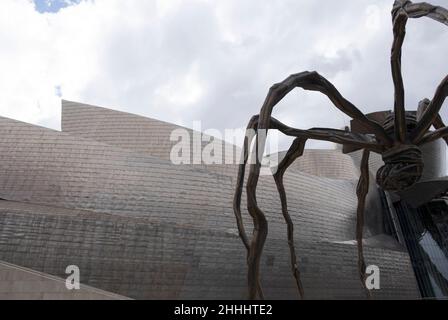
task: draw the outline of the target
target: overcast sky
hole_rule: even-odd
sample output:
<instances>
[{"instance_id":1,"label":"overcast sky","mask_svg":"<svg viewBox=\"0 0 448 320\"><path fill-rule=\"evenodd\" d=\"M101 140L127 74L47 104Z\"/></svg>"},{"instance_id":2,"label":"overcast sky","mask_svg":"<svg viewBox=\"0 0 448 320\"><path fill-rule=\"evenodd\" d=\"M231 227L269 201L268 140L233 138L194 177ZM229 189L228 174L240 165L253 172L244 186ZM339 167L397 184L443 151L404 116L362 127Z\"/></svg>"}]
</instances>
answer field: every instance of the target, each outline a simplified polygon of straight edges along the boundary
<instances>
[{"instance_id":1,"label":"overcast sky","mask_svg":"<svg viewBox=\"0 0 448 320\"><path fill-rule=\"evenodd\" d=\"M392 37L390 12L393 0L350 0L328 1L302 0L265 1L255 0L188 0L182 1L124 0L0 0L0 115L56 129L60 128L60 98L99 105L192 127L194 121L201 120L204 128L220 129L245 127L251 116L258 113L270 86L291 74L307 70L316 70L333 82L342 94L366 113L392 108L393 90L389 60ZM448 72L448 28L429 19L410 20L404 51L403 63L408 109L415 110L420 99L432 96L438 84ZM350 120L332 106L328 99L317 94L296 90L275 109L274 115L285 123L301 128L320 127L342 128ZM434 4L448 6L448 0L433 0ZM310 147L324 147L319 142ZM442 114L447 120L448 111Z\"/></svg>"}]
</instances>

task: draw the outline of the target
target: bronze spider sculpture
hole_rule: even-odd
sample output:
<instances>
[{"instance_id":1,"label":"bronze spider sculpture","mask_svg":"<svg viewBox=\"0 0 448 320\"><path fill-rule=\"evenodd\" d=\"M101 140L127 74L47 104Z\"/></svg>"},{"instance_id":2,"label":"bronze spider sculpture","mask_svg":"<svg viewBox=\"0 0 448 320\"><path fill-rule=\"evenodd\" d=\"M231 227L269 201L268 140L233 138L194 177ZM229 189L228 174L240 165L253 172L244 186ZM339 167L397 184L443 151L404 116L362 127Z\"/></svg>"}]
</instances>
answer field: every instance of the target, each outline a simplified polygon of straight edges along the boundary
<instances>
[{"instance_id":1,"label":"bronze spider sculpture","mask_svg":"<svg viewBox=\"0 0 448 320\"><path fill-rule=\"evenodd\" d=\"M290 251L292 272L301 298L305 298L294 247L294 225L288 212L286 192L283 183L284 173L293 162L303 154L307 139L327 141L363 150L361 165L361 173L357 189L358 204L357 209L356 237L358 252L358 268L362 286L370 298L370 292L365 285L366 275L366 267L363 251L363 234L365 202L369 186L369 157L371 152L381 154L385 165L378 170L376 178L378 185L384 190L394 192L407 190L420 180L424 166L420 146L442 138L448 142L448 128L443 123L439 113L448 94L448 75L439 85L432 100L425 99L420 102L416 118L405 111L404 85L401 70L401 56L408 18L429 17L448 26L448 10L426 3L415 3L403 0L395 0L392 12L394 37L391 56L391 66L395 92L394 99L394 110L383 124L371 120L349 101L345 99L329 81L316 72L304 72L292 75L282 82L271 87L259 115L253 117L248 124L248 131L253 130L254 134L245 136L243 154L244 162L240 164L234 200L234 209L240 236L247 250L249 299L264 298L259 278L260 261L268 232L268 225L265 215L257 203L256 192L261 166L261 157L265 148L267 131L273 129L296 138L284 158L279 164L277 170L273 175L279 193L283 215L287 225L288 242ZM348 131L322 128L303 130L289 127L272 117L273 108L290 92L296 88L320 92L328 97L338 109L361 124L367 133L363 134ZM252 154L256 163L251 163L246 187L248 211L253 220L254 226L251 240L246 234L241 213L241 200L250 147L254 138L256 142ZM437 131L429 131L432 125Z\"/></svg>"}]
</instances>

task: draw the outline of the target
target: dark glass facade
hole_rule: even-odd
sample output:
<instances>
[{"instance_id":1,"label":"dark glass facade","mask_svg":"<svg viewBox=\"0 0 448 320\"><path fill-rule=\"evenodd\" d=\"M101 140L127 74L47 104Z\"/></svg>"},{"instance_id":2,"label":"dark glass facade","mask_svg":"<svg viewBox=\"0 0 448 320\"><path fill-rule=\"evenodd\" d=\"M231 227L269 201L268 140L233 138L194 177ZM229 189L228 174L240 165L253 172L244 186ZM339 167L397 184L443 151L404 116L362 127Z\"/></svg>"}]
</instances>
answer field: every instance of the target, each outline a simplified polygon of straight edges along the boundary
<instances>
[{"instance_id":1,"label":"dark glass facade","mask_svg":"<svg viewBox=\"0 0 448 320\"><path fill-rule=\"evenodd\" d=\"M448 197L441 197L418 208L413 208L402 201L394 203L394 208L400 225L401 233L410 255L418 284L423 298L432 299L448 299Z\"/></svg>"}]
</instances>

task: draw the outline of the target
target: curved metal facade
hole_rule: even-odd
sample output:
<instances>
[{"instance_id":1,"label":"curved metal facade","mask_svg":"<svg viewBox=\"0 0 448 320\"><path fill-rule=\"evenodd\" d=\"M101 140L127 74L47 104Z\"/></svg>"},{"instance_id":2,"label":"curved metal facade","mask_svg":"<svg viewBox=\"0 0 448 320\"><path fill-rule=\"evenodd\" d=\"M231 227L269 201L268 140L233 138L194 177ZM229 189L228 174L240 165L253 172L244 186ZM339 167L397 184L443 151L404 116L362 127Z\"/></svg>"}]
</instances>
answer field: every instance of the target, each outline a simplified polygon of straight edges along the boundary
<instances>
[{"instance_id":1,"label":"curved metal facade","mask_svg":"<svg viewBox=\"0 0 448 320\"><path fill-rule=\"evenodd\" d=\"M62 133L0 117L0 199L0 243L0 260L60 276L69 263L80 266L83 283L136 299L240 299L246 297L245 250L238 237L232 207L237 166L173 165L167 157L171 149L169 135L175 126L147 118L81 104L65 102L62 115ZM333 151L309 151L285 176L291 214L296 226L296 245L307 298L359 299L364 297L358 277L355 238L356 189L358 168L349 156ZM262 264L262 279L267 297L275 299L296 299L297 295L290 269L286 231L274 182L269 175L260 180L259 201L268 218L270 229ZM372 222L366 234L373 237L366 240L367 263L378 265L381 271L381 289L373 294L378 298L419 298L418 290L407 251L391 237L384 236L378 222ZM373 189L369 204L371 217L382 208ZM250 231L250 218L246 215L247 227Z\"/></svg>"}]
</instances>

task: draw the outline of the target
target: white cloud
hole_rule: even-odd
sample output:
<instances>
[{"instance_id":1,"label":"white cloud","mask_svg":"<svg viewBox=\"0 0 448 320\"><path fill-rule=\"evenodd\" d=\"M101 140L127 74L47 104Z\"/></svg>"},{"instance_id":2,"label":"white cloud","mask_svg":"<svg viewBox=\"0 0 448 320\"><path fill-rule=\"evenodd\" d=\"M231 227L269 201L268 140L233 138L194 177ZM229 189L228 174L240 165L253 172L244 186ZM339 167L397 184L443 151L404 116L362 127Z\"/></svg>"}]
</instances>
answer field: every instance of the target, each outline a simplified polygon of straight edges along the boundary
<instances>
[{"instance_id":1,"label":"white cloud","mask_svg":"<svg viewBox=\"0 0 448 320\"><path fill-rule=\"evenodd\" d=\"M65 98L105 106L190 126L194 120L202 120L204 129L244 127L251 116L258 113L269 87L292 73L315 69L335 83L343 94L365 112L390 109L394 100L389 58L392 38L390 11L393 1L349 0L318 2L310 0L259 1L253 0L190 1L140 0L90 0L62 9L56 14L39 14L30 0L1 0L0 6L0 115L59 129L60 94ZM427 19L409 22L403 61L408 107L415 110L418 100L426 96L432 97L434 90L447 71L445 58L448 51L448 28ZM303 128L318 126L341 127L347 124L349 119L334 108L326 98L314 93L307 93L297 90L275 109L275 115L285 122Z\"/></svg>"}]
</instances>

